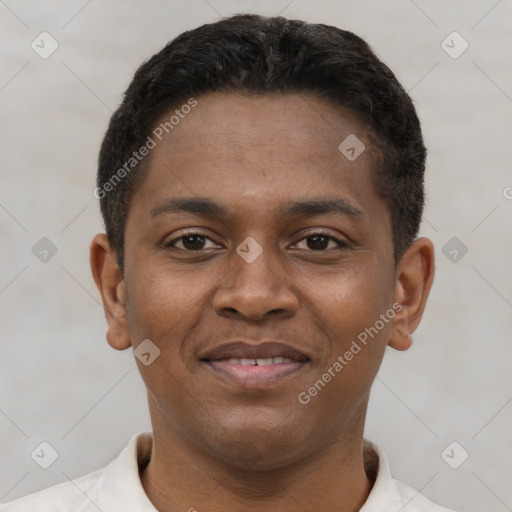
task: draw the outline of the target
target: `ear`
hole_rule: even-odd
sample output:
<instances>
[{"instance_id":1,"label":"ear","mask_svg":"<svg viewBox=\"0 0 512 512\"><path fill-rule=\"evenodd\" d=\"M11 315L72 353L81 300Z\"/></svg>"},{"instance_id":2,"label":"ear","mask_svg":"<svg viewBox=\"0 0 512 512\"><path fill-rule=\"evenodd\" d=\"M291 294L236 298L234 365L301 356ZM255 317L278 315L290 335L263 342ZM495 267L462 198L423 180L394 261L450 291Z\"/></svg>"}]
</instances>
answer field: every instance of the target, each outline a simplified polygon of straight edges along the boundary
<instances>
[{"instance_id":1,"label":"ear","mask_svg":"<svg viewBox=\"0 0 512 512\"><path fill-rule=\"evenodd\" d=\"M97 234L93 239L90 246L90 264L93 277L102 297L103 306L108 327L106 337L109 344L114 348L118 350L123 350L131 346L131 338L129 334L126 316L126 302L124 281L117 263L117 259L111 247L105 234Z\"/></svg>"},{"instance_id":2,"label":"ear","mask_svg":"<svg viewBox=\"0 0 512 512\"><path fill-rule=\"evenodd\" d=\"M401 308L396 308L396 314L393 320L393 325L388 342L389 346L397 350L407 350L412 344L412 334L420 323L434 278L434 248L432 242L427 238L417 238L404 254L397 267L394 300L394 304L400 304Z\"/></svg>"}]
</instances>

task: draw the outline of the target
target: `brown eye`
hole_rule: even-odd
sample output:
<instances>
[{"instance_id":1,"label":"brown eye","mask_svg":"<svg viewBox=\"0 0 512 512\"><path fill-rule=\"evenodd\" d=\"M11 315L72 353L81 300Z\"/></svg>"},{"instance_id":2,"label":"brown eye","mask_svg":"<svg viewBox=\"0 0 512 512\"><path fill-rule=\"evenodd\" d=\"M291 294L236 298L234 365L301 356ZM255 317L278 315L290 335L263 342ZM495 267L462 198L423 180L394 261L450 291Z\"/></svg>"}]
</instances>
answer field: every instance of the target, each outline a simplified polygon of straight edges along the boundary
<instances>
[{"instance_id":1,"label":"brown eye","mask_svg":"<svg viewBox=\"0 0 512 512\"><path fill-rule=\"evenodd\" d=\"M210 238L205 235L201 233L189 233L174 239L164 245L168 248L174 248L185 251L194 252L200 251L217 247ZM205 247L206 241L210 241L213 245L209 247Z\"/></svg>"},{"instance_id":2,"label":"brown eye","mask_svg":"<svg viewBox=\"0 0 512 512\"><path fill-rule=\"evenodd\" d=\"M298 242L299 243L306 241L305 243L306 247L301 247L314 251L318 251L322 252L328 249L339 249L346 248L347 244L328 234L319 232L320 233L313 233L305 237ZM329 247L329 243L334 243L334 246Z\"/></svg>"},{"instance_id":3,"label":"brown eye","mask_svg":"<svg viewBox=\"0 0 512 512\"><path fill-rule=\"evenodd\" d=\"M190 250L202 250L205 243L205 237L198 235L187 235L189 236L182 237L181 241L185 249Z\"/></svg>"}]
</instances>

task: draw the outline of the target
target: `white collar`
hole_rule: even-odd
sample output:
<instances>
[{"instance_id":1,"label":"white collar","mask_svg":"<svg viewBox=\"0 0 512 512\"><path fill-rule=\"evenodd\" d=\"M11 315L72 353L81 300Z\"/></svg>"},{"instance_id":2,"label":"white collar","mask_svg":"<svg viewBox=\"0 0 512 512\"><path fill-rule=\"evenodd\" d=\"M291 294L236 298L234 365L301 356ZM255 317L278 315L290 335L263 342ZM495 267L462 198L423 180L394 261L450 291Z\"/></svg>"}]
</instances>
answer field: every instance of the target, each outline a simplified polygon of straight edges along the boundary
<instances>
[{"instance_id":1,"label":"white collar","mask_svg":"<svg viewBox=\"0 0 512 512\"><path fill-rule=\"evenodd\" d=\"M145 431L134 435L118 457L102 470L97 470L100 477L89 496L93 502L100 504L102 512L125 512L129 510L136 510L140 512L158 512L147 496L142 485L139 474L139 464L143 467L148 464L152 442L152 431ZM387 457L377 446L365 439L365 458L374 459L374 466L378 465L376 479L368 497L360 512L400 511L405 512L451 512L446 509L436 506L419 493L405 484L392 478Z\"/></svg>"}]
</instances>

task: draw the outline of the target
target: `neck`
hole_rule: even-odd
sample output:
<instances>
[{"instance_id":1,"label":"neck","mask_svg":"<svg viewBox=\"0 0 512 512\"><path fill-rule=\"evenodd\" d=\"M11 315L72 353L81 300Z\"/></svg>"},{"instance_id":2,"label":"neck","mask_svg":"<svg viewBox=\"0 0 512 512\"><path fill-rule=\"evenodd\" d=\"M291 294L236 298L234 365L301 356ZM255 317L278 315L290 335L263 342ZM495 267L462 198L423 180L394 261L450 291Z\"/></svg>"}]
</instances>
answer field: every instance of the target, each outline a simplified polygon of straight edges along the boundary
<instances>
[{"instance_id":1,"label":"neck","mask_svg":"<svg viewBox=\"0 0 512 512\"><path fill-rule=\"evenodd\" d=\"M278 510L282 512L294 512L298 510L336 510L342 512L356 512L364 505L372 486L374 477L370 471L365 471L362 430L355 437L353 431L347 439L341 438L301 460L270 471L259 471L231 466L210 456L173 431L157 428L153 422L154 435L150 461L141 471L141 481L147 495L159 512L191 511L223 512L227 510L240 512Z\"/></svg>"}]
</instances>

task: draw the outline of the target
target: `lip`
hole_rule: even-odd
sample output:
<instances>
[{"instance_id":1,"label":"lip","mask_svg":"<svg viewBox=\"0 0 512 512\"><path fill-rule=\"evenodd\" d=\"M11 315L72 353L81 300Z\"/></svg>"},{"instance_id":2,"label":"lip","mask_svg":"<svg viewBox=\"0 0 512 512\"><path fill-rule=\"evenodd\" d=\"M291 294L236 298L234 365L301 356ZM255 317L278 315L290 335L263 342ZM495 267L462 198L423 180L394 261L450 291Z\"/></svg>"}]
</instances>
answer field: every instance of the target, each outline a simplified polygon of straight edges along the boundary
<instances>
[{"instance_id":1,"label":"lip","mask_svg":"<svg viewBox=\"0 0 512 512\"><path fill-rule=\"evenodd\" d=\"M273 341L262 341L255 343L250 343L242 341L236 341L223 344L207 351L200 356L200 361L217 375L240 387L258 389L268 386L272 386L290 378L298 373L309 363L310 359L306 354L285 343Z\"/></svg>"},{"instance_id":2,"label":"lip","mask_svg":"<svg viewBox=\"0 0 512 512\"><path fill-rule=\"evenodd\" d=\"M308 356L299 350L283 342L271 341L248 342L244 341L233 341L222 344L207 351L200 355L200 359L214 361L224 359L237 358L258 359L280 357L291 359L297 362L309 360Z\"/></svg>"}]
</instances>

